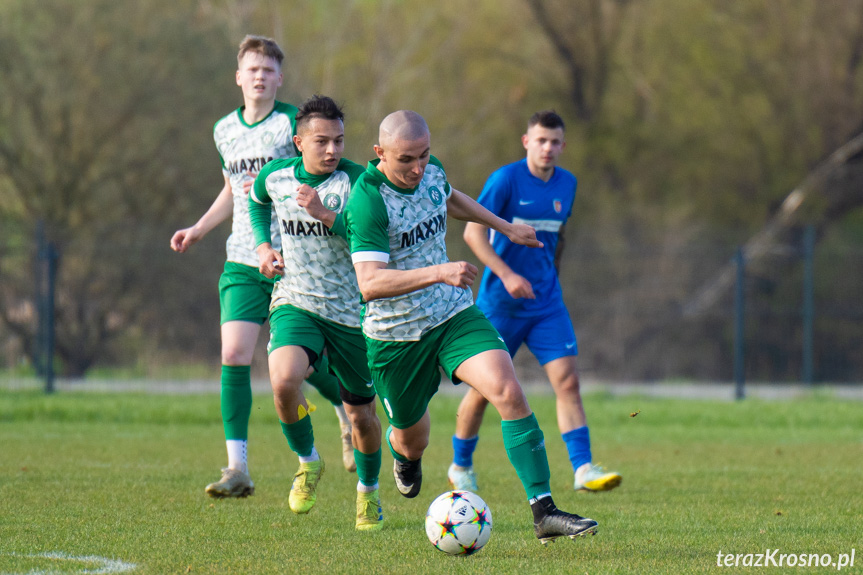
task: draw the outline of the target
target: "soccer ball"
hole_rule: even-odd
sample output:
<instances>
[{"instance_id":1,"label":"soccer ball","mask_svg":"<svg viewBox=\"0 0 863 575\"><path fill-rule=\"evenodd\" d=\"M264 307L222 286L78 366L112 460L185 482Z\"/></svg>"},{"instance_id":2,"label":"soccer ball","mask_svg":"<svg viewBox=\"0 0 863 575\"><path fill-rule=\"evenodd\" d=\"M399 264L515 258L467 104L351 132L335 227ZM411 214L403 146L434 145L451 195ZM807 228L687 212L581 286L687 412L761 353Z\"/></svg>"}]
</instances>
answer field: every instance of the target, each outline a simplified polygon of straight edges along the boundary
<instances>
[{"instance_id":1,"label":"soccer ball","mask_svg":"<svg viewBox=\"0 0 863 575\"><path fill-rule=\"evenodd\" d=\"M425 521L426 534L433 545L438 549L450 555L470 555L480 550L489 540L492 528L492 516L489 507L478 495L467 491L449 491L438 496L429 506Z\"/></svg>"}]
</instances>

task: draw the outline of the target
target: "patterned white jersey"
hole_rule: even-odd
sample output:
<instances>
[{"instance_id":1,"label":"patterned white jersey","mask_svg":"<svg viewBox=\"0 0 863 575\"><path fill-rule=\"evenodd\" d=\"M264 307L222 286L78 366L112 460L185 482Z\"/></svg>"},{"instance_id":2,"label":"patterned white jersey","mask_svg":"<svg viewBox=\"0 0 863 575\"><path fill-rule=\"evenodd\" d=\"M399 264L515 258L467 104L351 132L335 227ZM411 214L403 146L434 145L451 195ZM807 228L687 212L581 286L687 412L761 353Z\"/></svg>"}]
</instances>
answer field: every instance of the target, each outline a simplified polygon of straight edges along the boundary
<instances>
[{"instance_id":1,"label":"patterned white jersey","mask_svg":"<svg viewBox=\"0 0 863 575\"><path fill-rule=\"evenodd\" d=\"M297 107L277 101L272 112L264 119L252 125L246 123L242 114L242 107L221 119L214 125L214 139L221 158L223 172L231 184L233 199L232 232L226 243L227 260L256 267L258 263L248 212L248 196L243 190L243 182L248 178L247 171L257 173L271 160L298 156L293 140ZM272 222L273 236L278 239L276 218ZM276 250L281 248L276 238L273 243Z\"/></svg>"},{"instance_id":2,"label":"patterned white jersey","mask_svg":"<svg viewBox=\"0 0 863 575\"><path fill-rule=\"evenodd\" d=\"M343 212L353 184L363 171L363 167L342 158L333 174L311 175L304 168L301 157L270 162L258 175L249 199L252 223L257 245L268 240L266 215L272 202L278 222L285 263L284 274L276 283L272 298L271 309L280 305L289 304L339 324L356 328L360 326L360 295L344 232L344 226L339 215L332 231L296 203L296 190L303 182L315 188L325 207L338 214Z\"/></svg>"},{"instance_id":3,"label":"patterned white jersey","mask_svg":"<svg viewBox=\"0 0 863 575\"><path fill-rule=\"evenodd\" d=\"M348 205L345 217L353 262L370 261L385 262L390 269L411 270L448 262L445 239L447 219L447 199L452 192L443 168L437 159L432 157L418 186L409 190L400 188L391 183L377 167L378 160L371 162L356 184ZM399 296L379 299L364 303L363 333L369 338L385 341L417 341L425 333L473 304L472 290L437 283L431 286Z\"/></svg>"}]
</instances>

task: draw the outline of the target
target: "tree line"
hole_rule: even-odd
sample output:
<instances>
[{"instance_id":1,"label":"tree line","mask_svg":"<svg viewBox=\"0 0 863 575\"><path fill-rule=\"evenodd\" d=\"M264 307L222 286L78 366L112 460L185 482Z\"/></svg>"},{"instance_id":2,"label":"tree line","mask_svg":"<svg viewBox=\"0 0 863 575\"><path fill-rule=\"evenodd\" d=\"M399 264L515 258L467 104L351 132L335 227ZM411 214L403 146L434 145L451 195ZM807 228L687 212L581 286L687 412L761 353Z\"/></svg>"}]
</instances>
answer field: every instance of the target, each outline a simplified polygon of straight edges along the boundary
<instances>
[{"instance_id":1,"label":"tree line","mask_svg":"<svg viewBox=\"0 0 863 575\"><path fill-rule=\"evenodd\" d=\"M236 45L246 32L273 36L286 52L281 100L297 103L317 92L335 97L346 109L346 156L362 163L371 158L378 122L390 111L407 107L424 114L432 130L432 152L441 159L454 186L476 197L492 170L524 156L519 139L531 112L554 107L568 122L563 165L580 179L561 278L581 343L583 365L600 377L705 376L682 346L661 370L651 358L668 338L648 329L660 317L668 317L723 266L734 249L759 233L779 212L789 193L832 153L863 130L863 0L776 2L769 0L480 0L476 2L396 0L268 2L257 0L142 1L131 4L102 0L0 0L0 344L4 363L33 354L32 231L40 219L61 252L57 301L58 361L66 375L81 375L96 366L129 364L148 356L166 362L217 358L218 338L215 284L224 256L224 228L182 257L167 253L170 232L193 222L208 207L222 183L211 135L213 122L242 103L234 78ZM831 253L863 242L859 168L853 158L820 184L772 242L792 246L806 224L817 224L819 246ZM728 332L716 325L720 307L685 320L688 339L701 342L701 364L726 374ZM847 351L835 364L853 366L832 378L860 372L853 348L861 337L857 328L825 326L825 341ZM828 268L819 275L817 291L825 301L854 303ZM777 281L800 273L794 262L750 289L785 292L793 307L793 288ZM473 259L453 223L449 238L451 259ZM646 318L624 310L647 295L656 314ZM762 377L787 376L767 360ZM699 246L708 246L710 257L686 257ZM781 334L756 337L777 346ZM842 264L857 273L859 260Z\"/></svg>"}]
</instances>

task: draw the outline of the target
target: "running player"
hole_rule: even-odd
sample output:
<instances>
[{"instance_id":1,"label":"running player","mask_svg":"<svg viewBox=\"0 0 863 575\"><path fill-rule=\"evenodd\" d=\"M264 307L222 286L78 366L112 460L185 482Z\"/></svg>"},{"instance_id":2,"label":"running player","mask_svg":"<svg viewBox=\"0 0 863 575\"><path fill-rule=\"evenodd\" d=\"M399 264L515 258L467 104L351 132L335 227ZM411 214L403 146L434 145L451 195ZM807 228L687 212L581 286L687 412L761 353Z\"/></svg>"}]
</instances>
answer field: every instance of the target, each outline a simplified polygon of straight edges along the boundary
<instances>
[{"instance_id":1,"label":"running player","mask_svg":"<svg viewBox=\"0 0 863 575\"><path fill-rule=\"evenodd\" d=\"M269 162L257 177L248 202L262 274L268 277L282 276L274 289L270 317L269 367L277 414L290 448L299 455L300 464L290 491L289 506L296 513L309 513L316 501L316 488L325 466L315 446L309 405L300 389L305 373L319 361L326 345L331 367L341 383L341 396L353 427L354 453L358 472L356 529L377 531L383 527L378 486L381 461L381 427L375 409L375 394L369 373L358 308L359 293L349 255L341 213L354 183L364 168L342 158L344 146L343 112L331 98L316 96L302 104L297 114L294 141L302 157ZM271 245L271 212L274 205L285 257Z\"/></svg>"},{"instance_id":2,"label":"running player","mask_svg":"<svg viewBox=\"0 0 863 575\"><path fill-rule=\"evenodd\" d=\"M441 163L430 155L430 135L425 120L417 113L403 110L388 115L380 125L379 144L374 148L378 157L354 185L345 216L358 285L365 304L362 325L368 348L369 368L390 423L386 438L394 459L394 475L397 488L404 497L415 497L420 491L422 478L421 457L429 442L430 420L427 406L440 384L439 365L456 382L463 381L487 397L501 414L504 443L508 456L523 485L534 516L535 535L544 543L561 536L575 537L596 531L597 522L556 509L550 494L550 475L543 435L517 379L503 340L474 304L470 289L478 269L468 262L448 262L445 240L447 216L480 223L525 246L543 247L530 226L506 222L450 186Z\"/></svg>"},{"instance_id":3,"label":"running player","mask_svg":"<svg viewBox=\"0 0 863 575\"><path fill-rule=\"evenodd\" d=\"M464 239L485 267L476 303L504 339L512 357L524 342L544 368L556 395L558 424L574 471L574 489L589 491L606 491L617 487L622 481L621 474L606 471L592 462L589 433L581 397L576 360L578 347L570 317L563 300L558 274L564 243L564 226L571 213L577 185L575 176L556 164L565 146L564 121L553 111L542 111L531 116L522 142L526 152L526 159L502 167L490 176L478 200L487 209L507 221L526 223L534 227L544 247L541 251L514 244L501 234L495 234L490 242L488 226L471 222L465 228ZM449 482L458 489L477 491L477 483L472 461L487 400L474 390L468 390L459 407L453 439L454 459L448 471Z\"/></svg>"},{"instance_id":4,"label":"running player","mask_svg":"<svg viewBox=\"0 0 863 575\"><path fill-rule=\"evenodd\" d=\"M206 486L205 491L212 497L245 497L254 493L254 485L249 474L247 456L248 428L252 402L250 366L261 325L266 320L274 281L260 275L248 213L248 193L257 172L271 159L297 156L293 141L296 106L276 101L276 92L282 81L281 65L285 55L272 39L249 35L244 38L239 47L236 81L242 90L245 105L216 122L214 139L221 158L224 186L212 205L194 226L176 231L171 240L171 248L182 253L222 222L232 216L232 232L227 241L227 259L219 284L222 341L221 408L229 463L222 471L221 479ZM321 365L321 370L308 378L335 407L341 423L346 467L353 469L350 425L338 395L338 382Z\"/></svg>"}]
</instances>

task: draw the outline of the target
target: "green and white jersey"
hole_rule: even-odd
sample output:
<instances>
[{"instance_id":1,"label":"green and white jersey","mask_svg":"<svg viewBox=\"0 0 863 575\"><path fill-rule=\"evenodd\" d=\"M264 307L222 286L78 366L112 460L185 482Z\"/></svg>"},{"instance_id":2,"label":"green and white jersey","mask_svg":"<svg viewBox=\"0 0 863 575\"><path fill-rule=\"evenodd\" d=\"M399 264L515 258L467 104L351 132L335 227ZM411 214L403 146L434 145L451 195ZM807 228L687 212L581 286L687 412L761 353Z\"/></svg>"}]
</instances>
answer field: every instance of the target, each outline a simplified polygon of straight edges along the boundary
<instances>
[{"instance_id":1,"label":"green and white jersey","mask_svg":"<svg viewBox=\"0 0 863 575\"><path fill-rule=\"evenodd\" d=\"M303 168L302 157L274 161L266 165L257 177L249 199L252 223L257 245L269 240L266 217L271 203L275 208L285 263L284 274L275 284L270 310L280 305L289 304L343 325L356 328L360 326L359 310L360 296L341 217L353 184L364 171L361 165L342 159L333 173L319 176L310 174ZM296 201L296 189L304 183L316 189L325 207L338 214L332 230L308 214Z\"/></svg>"},{"instance_id":2,"label":"green and white jersey","mask_svg":"<svg viewBox=\"0 0 863 575\"><path fill-rule=\"evenodd\" d=\"M432 157L418 186L409 190L394 186L377 167L378 160L371 162L356 184L347 208L345 219L353 263L374 261L386 263L389 269L408 270L431 266L448 262L445 239L447 219L447 199L452 192L444 170L438 159ZM417 341L425 333L471 305L473 301L471 290L439 283L404 295L365 302L362 328L365 335L372 339L384 341Z\"/></svg>"},{"instance_id":3,"label":"green and white jersey","mask_svg":"<svg viewBox=\"0 0 863 575\"><path fill-rule=\"evenodd\" d=\"M260 172L264 165L275 159L295 157L299 155L293 143L297 107L277 101L271 113L264 119L252 125L246 123L242 114L242 107L221 119L214 125L214 139L221 158L223 172L229 179L232 188L233 202L232 232L226 243L227 260L256 267L259 265L248 214L248 198L243 189L243 182L249 177L245 172ZM273 236L278 237L275 217L272 222ZM281 249L277 239L273 247Z\"/></svg>"}]
</instances>

